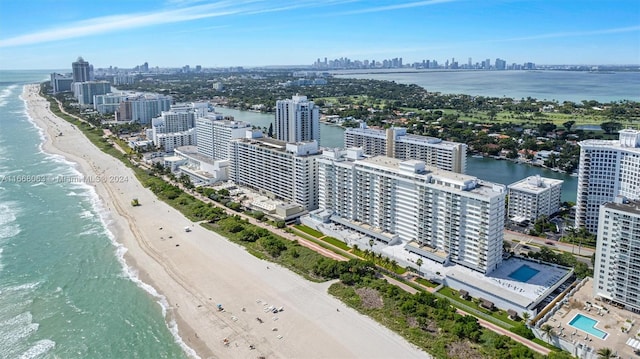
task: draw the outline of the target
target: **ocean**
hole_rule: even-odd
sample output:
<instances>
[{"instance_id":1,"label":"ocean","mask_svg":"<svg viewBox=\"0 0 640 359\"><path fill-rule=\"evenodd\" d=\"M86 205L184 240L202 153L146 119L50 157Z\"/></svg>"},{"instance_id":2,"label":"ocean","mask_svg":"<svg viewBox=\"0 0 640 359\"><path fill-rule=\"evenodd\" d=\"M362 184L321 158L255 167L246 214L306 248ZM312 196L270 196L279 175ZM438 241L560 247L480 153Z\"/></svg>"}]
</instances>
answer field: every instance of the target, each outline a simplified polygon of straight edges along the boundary
<instances>
[{"instance_id":1,"label":"ocean","mask_svg":"<svg viewBox=\"0 0 640 359\"><path fill-rule=\"evenodd\" d=\"M79 183L54 182L47 178L77 175L74 164L57 155L48 154L42 151L43 133L29 118L20 97L24 84L45 81L48 71L0 71L0 358L187 358L195 354L178 338L175 323L165 320L165 301L155 290L138 279L135 271L122 258L126 251L108 229L109 217L92 187Z\"/></svg>"},{"instance_id":2,"label":"ocean","mask_svg":"<svg viewBox=\"0 0 640 359\"><path fill-rule=\"evenodd\" d=\"M422 87L431 92L439 92L445 94L464 94L478 96L501 97L508 97L518 99L530 97L542 100L556 100L561 103L565 101L580 103L584 100L595 100L602 103L624 100L640 101L640 72L597 72L575 71L427 71L418 72L412 71L391 72L373 71L366 73L355 71L335 71L336 77L393 81L404 84L415 84Z\"/></svg>"}]
</instances>

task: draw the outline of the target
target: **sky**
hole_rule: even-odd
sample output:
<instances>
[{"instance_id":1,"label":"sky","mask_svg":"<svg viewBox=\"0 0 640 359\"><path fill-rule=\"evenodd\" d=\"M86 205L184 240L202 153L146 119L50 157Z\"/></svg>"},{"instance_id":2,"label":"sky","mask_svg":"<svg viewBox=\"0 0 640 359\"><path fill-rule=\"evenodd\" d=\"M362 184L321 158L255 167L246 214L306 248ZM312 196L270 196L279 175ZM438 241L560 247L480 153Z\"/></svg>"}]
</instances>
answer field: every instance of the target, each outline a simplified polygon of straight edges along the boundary
<instances>
[{"instance_id":1,"label":"sky","mask_svg":"<svg viewBox=\"0 0 640 359\"><path fill-rule=\"evenodd\" d=\"M538 64L640 64L640 0L377 0L108 0L0 0L0 69L66 69L80 55L97 68L113 66L128 68L148 62L150 67L181 67L185 65L209 67L288 65L310 65L317 59L381 60L402 57L404 64L432 59L442 63L453 58L460 63L505 59L508 64L530 62Z\"/></svg>"}]
</instances>

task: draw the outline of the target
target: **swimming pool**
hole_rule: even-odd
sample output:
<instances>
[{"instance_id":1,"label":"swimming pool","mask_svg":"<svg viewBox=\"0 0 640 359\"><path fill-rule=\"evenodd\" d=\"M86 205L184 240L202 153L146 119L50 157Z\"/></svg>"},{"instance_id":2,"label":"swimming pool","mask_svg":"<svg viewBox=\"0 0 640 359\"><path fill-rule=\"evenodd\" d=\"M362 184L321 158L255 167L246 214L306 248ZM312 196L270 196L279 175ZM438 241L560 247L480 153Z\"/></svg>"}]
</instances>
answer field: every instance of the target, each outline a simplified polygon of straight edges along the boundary
<instances>
[{"instance_id":1,"label":"swimming pool","mask_svg":"<svg viewBox=\"0 0 640 359\"><path fill-rule=\"evenodd\" d=\"M577 314L569 323L569 325L580 330L597 338L603 339L609 334L605 332L594 327L598 322L598 321L586 316L581 314Z\"/></svg>"},{"instance_id":2,"label":"swimming pool","mask_svg":"<svg viewBox=\"0 0 640 359\"><path fill-rule=\"evenodd\" d=\"M509 278L525 283L538 273L539 273L539 270L533 268L525 264L521 266L517 269L508 275Z\"/></svg>"}]
</instances>

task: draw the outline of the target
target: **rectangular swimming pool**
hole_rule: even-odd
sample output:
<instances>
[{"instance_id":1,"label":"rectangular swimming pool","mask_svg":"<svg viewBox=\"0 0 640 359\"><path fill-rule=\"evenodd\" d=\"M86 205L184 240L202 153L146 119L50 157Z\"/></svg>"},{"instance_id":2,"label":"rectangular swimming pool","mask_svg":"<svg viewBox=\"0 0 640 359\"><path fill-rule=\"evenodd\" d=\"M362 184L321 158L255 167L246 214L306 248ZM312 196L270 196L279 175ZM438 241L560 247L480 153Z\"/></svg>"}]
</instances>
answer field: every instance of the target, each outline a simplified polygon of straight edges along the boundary
<instances>
[{"instance_id":1,"label":"rectangular swimming pool","mask_svg":"<svg viewBox=\"0 0 640 359\"><path fill-rule=\"evenodd\" d=\"M596 320L581 314L577 314L569 323L569 325L582 331L597 338L604 339L608 334L608 333L596 328L595 325L599 322Z\"/></svg>"},{"instance_id":2,"label":"rectangular swimming pool","mask_svg":"<svg viewBox=\"0 0 640 359\"><path fill-rule=\"evenodd\" d=\"M539 273L539 270L533 268L525 264L521 266L517 269L508 275L509 278L525 283L529 280L534 276Z\"/></svg>"}]
</instances>

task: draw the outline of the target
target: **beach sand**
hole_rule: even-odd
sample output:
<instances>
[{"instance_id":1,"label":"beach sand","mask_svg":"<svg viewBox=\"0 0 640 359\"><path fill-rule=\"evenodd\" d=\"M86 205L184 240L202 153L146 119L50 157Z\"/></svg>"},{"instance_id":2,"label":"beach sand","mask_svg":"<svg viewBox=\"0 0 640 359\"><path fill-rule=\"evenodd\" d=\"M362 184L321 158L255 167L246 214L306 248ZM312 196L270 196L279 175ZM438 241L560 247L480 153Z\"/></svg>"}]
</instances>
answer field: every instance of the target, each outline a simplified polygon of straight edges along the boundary
<instances>
[{"instance_id":1,"label":"beach sand","mask_svg":"<svg viewBox=\"0 0 640 359\"><path fill-rule=\"evenodd\" d=\"M118 241L128 249L125 258L128 265L136 269L141 280L156 289L168 302L167 321L176 321L181 339L202 358L361 358L429 358L427 354L373 320L354 311L326 293L330 283L313 283L278 265L255 258L240 247L188 220L176 210L158 199L138 182L132 171L118 160L100 151L73 125L53 115L48 109L48 102L38 95L39 85L27 85L22 96L27 102L29 115L46 133L44 151L59 154L77 164L77 169L88 179L100 176L101 182L91 181L109 214L110 229ZM265 305L285 308L277 314L264 312ZM137 197L142 206L132 208L130 201ZM224 311L217 311L216 304L222 304ZM188 225L192 232L184 232ZM229 344L222 343L226 337Z\"/></svg>"}]
</instances>

